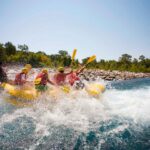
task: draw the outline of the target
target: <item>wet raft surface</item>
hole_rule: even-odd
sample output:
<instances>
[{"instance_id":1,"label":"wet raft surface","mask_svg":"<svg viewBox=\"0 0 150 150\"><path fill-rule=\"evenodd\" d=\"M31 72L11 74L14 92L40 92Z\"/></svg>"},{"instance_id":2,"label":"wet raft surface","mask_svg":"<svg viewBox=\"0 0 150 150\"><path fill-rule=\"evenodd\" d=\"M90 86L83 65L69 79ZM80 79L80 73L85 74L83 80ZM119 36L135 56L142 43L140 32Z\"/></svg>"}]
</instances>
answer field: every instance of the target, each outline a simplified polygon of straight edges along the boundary
<instances>
[{"instance_id":1,"label":"wet raft surface","mask_svg":"<svg viewBox=\"0 0 150 150\"><path fill-rule=\"evenodd\" d=\"M124 149L149 149L150 145L150 108L149 110L150 102L150 79L141 79L137 80L131 80L128 85L127 82L122 82L108 83L106 92L98 99L93 98L81 91L76 97L69 96L67 97L62 97L57 101L53 101L49 96L45 95L31 107L15 107L5 101L5 99L8 95L4 92L0 90L0 149L65 149L102 149L107 150Z\"/></svg>"}]
</instances>

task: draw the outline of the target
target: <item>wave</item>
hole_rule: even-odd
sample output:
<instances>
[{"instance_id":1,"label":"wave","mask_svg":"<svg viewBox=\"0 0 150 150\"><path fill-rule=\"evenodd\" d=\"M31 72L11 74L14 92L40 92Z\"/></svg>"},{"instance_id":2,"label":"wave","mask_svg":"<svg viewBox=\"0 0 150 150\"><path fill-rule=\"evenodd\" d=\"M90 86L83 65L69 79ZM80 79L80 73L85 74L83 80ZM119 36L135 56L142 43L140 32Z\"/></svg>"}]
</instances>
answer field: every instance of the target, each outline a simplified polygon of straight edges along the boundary
<instances>
[{"instance_id":1,"label":"wave","mask_svg":"<svg viewBox=\"0 0 150 150\"><path fill-rule=\"evenodd\" d=\"M33 141L37 144L29 144L31 149L34 149L42 143L47 143L51 148L50 144L59 145L58 142L62 141L63 136L67 137L66 139L69 144L73 146L75 141L83 138L85 134L89 136L95 136L101 138L98 143L101 144L105 143L107 137L118 134L123 133L128 131L130 134L134 134L135 131L142 132L144 127L145 128L150 126L150 108L149 110L150 102L150 86L146 85L140 87L142 88L132 88L121 90L116 88L111 85L98 99L88 96L85 91L80 91L71 95L64 96L64 95L57 100L52 99L46 95L42 95L42 96L33 106L29 107L17 108L13 106L5 101L7 94L3 92L0 97L1 100L0 105L0 135L3 134L6 136L7 130L3 130L9 126L9 131L13 127L17 134L22 131L31 136L37 142ZM50 142L46 141L45 137L52 141ZM112 83L106 83L107 85ZM4 140L2 142L6 144ZM19 122L19 125L16 123ZM30 132L30 134L26 132Z\"/></svg>"}]
</instances>

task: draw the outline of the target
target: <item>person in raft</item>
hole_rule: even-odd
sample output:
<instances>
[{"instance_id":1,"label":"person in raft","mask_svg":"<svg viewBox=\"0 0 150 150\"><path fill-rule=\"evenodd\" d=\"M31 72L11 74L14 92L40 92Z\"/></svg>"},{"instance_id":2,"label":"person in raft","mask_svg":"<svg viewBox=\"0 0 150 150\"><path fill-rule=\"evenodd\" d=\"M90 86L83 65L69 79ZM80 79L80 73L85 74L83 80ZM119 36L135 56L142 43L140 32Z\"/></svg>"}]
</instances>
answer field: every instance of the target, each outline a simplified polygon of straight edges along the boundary
<instances>
[{"instance_id":1,"label":"person in raft","mask_svg":"<svg viewBox=\"0 0 150 150\"><path fill-rule=\"evenodd\" d=\"M75 89L80 89L84 88L84 83L81 82L79 76L80 73L83 72L84 68L85 70L85 66L84 66L79 69L75 71L71 70L73 71L68 75L67 75L66 79L71 86L74 86L75 82L76 83L75 87L77 88Z\"/></svg>"},{"instance_id":2,"label":"person in raft","mask_svg":"<svg viewBox=\"0 0 150 150\"><path fill-rule=\"evenodd\" d=\"M2 66L3 64L4 63L0 62L0 84L4 82L7 82L8 80L7 75L4 70Z\"/></svg>"},{"instance_id":3,"label":"person in raft","mask_svg":"<svg viewBox=\"0 0 150 150\"><path fill-rule=\"evenodd\" d=\"M43 92L47 90L48 89L47 84L48 83L52 84L53 85L54 85L52 81L49 80L48 74L48 70L47 69L43 69L42 72L37 75L34 81L35 87L36 90L40 92Z\"/></svg>"},{"instance_id":4,"label":"person in raft","mask_svg":"<svg viewBox=\"0 0 150 150\"><path fill-rule=\"evenodd\" d=\"M86 67L82 67L82 68L75 71L71 70L73 71L68 75L67 76L67 80L71 86L73 86L75 82L80 80L79 75L82 71L83 73L83 71L85 68Z\"/></svg>"},{"instance_id":5,"label":"person in raft","mask_svg":"<svg viewBox=\"0 0 150 150\"><path fill-rule=\"evenodd\" d=\"M72 71L68 73L64 73L64 67L59 67L58 70L58 74L57 72L54 76L54 80L53 78L55 85L59 85L57 86L61 85L64 85L66 83L66 79L67 75L71 74L72 72Z\"/></svg>"},{"instance_id":6,"label":"person in raft","mask_svg":"<svg viewBox=\"0 0 150 150\"><path fill-rule=\"evenodd\" d=\"M27 79L27 75L29 71L29 69L25 67L25 68L22 69L20 73L16 74L14 82L15 85L17 85L21 86L25 84Z\"/></svg>"}]
</instances>

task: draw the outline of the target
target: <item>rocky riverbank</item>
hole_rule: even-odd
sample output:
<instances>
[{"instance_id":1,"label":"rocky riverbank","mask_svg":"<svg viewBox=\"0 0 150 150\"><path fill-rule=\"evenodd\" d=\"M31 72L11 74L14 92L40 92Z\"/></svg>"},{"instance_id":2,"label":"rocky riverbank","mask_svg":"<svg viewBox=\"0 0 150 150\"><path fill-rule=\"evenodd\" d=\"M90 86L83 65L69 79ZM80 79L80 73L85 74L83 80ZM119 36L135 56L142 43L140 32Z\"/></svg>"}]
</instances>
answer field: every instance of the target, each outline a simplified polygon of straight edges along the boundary
<instances>
[{"instance_id":1,"label":"rocky riverbank","mask_svg":"<svg viewBox=\"0 0 150 150\"><path fill-rule=\"evenodd\" d=\"M119 71L113 71L97 70L85 70L81 75L80 73L80 77L83 79L88 80L86 81L92 80L103 79L108 81L117 80L128 80L136 78L150 78L150 73L136 73L124 71L123 72Z\"/></svg>"},{"instance_id":2,"label":"rocky riverbank","mask_svg":"<svg viewBox=\"0 0 150 150\"><path fill-rule=\"evenodd\" d=\"M122 71L111 71L99 70L95 70L91 69L93 70L86 70L82 73L80 74L80 78L84 80L91 81L97 80L99 79L103 79L108 81L117 80L128 80L136 78L150 78L150 73L137 73L124 71L120 72ZM6 70L9 79L13 79L15 78L15 74L19 72L23 66L15 65L9 65L5 67L5 72ZM37 74L41 69L42 68L33 68L32 71L33 72L32 74L29 78L30 80L34 80L34 79ZM55 73L56 69L55 72L53 69L49 69L51 75L51 73ZM70 71L70 70L71 69L67 70Z\"/></svg>"}]
</instances>

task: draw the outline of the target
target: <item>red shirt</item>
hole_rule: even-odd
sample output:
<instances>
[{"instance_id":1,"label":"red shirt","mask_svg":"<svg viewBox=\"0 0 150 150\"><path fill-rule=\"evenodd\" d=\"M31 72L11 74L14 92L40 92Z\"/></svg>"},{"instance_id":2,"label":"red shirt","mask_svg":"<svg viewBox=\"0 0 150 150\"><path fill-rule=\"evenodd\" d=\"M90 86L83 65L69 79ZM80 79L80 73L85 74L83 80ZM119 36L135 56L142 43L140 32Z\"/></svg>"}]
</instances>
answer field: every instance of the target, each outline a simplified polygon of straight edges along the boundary
<instances>
[{"instance_id":1,"label":"red shirt","mask_svg":"<svg viewBox=\"0 0 150 150\"><path fill-rule=\"evenodd\" d=\"M78 77L76 72L72 72L71 74L67 75L67 79L71 86L76 82L74 81L80 80L80 78Z\"/></svg>"},{"instance_id":2,"label":"red shirt","mask_svg":"<svg viewBox=\"0 0 150 150\"><path fill-rule=\"evenodd\" d=\"M18 73L15 77L15 84L18 85L23 85L26 81L27 75L24 73Z\"/></svg>"},{"instance_id":3,"label":"red shirt","mask_svg":"<svg viewBox=\"0 0 150 150\"><path fill-rule=\"evenodd\" d=\"M45 85L46 85L49 79L48 78L48 74L44 73L39 73L36 78L37 80L37 78L41 78L41 80L40 84Z\"/></svg>"},{"instance_id":4,"label":"red shirt","mask_svg":"<svg viewBox=\"0 0 150 150\"><path fill-rule=\"evenodd\" d=\"M66 79L66 74L62 73L59 73L54 76L54 80L55 84L60 85L64 83Z\"/></svg>"}]
</instances>

